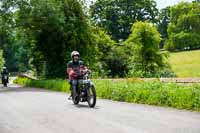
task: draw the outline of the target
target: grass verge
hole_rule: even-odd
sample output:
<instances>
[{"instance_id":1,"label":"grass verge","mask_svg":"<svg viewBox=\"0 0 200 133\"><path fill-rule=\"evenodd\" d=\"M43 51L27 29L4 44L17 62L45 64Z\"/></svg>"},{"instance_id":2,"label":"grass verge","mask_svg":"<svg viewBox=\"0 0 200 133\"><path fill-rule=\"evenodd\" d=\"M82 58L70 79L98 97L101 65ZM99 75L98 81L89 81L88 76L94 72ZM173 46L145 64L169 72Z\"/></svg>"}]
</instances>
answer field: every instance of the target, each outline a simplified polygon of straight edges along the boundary
<instances>
[{"instance_id":1,"label":"grass verge","mask_svg":"<svg viewBox=\"0 0 200 133\"><path fill-rule=\"evenodd\" d=\"M178 77L200 77L200 58L199 60L200 56L200 50L194 50L192 51L188 51L180 52L170 53L170 55L169 62L171 66L173 71L175 72Z\"/></svg>"},{"instance_id":2,"label":"grass verge","mask_svg":"<svg viewBox=\"0 0 200 133\"><path fill-rule=\"evenodd\" d=\"M98 97L111 100L127 102L145 104L163 106L167 107L171 107L179 109L184 109L196 111L200 111L200 85L195 85L189 86L181 85L173 83L162 83L158 81L142 82L144 81L125 79L123 80L93 80L94 83L96 88L97 94ZM19 78L14 81L14 82L25 86L43 88L56 91L60 91L69 92L69 85L67 81L65 80L33 80L25 78Z\"/></svg>"}]
</instances>

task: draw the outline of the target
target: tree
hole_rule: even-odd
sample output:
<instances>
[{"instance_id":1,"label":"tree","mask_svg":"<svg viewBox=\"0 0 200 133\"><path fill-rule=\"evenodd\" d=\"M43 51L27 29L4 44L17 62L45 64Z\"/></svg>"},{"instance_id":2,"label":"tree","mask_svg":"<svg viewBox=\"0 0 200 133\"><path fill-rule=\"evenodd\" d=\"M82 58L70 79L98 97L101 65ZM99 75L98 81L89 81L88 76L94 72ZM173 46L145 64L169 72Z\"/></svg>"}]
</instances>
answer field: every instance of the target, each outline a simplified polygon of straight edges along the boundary
<instances>
[{"instance_id":1,"label":"tree","mask_svg":"<svg viewBox=\"0 0 200 133\"><path fill-rule=\"evenodd\" d=\"M165 42L168 38L168 36L167 29L170 22L170 7L168 7L161 9L161 10L159 14L158 30L161 35L162 39L161 43L160 44L160 48L163 48Z\"/></svg>"},{"instance_id":2,"label":"tree","mask_svg":"<svg viewBox=\"0 0 200 133\"><path fill-rule=\"evenodd\" d=\"M25 72L29 70L31 70L30 61L30 52L31 52L29 47L23 39L24 38L18 37L16 37L13 46L15 50L16 51L13 51L14 56L16 60L17 71L21 72Z\"/></svg>"},{"instance_id":3,"label":"tree","mask_svg":"<svg viewBox=\"0 0 200 133\"><path fill-rule=\"evenodd\" d=\"M108 76L109 66L107 63L107 59L108 55L110 55L112 48L112 46L113 48L115 44L115 40L114 42L109 35L101 28L97 27L93 27L92 29L93 37L93 41L96 45L96 55L95 53L97 62L95 65L94 69L97 73L98 76Z\"/></svg>"},{"instance_id":4,"label":"tree","mask_svg":"<svg viewBox=\"0 0 200 133\"><path fill-rule=\"evenodd\" d=\"M97 48L96 57L98 61L95 66L95 70L98 74L98 76L105 77L125 77L128 72L128 66L127 62L128 56L125 52L124 54L124 46L122 46L111 39L111 37L101 28L97 27L93 27L93 29L94 41L97 46Z\"/></svg>"},{"instance_id":5,"label":"tree","mask_svg":"<svg viewBox=\"0 0 200 133\"><path fill-rule=\"evenodd\" d=\"M26 35L31 51L32 63L35 67L37 73L39 74L44 73L47 78L59 77L63 77L67 74L65 73L66 67L66 62L70 59L70 55L71 51L76 50L80 52L86 63L92 66L94 62L90 55L95 55L95 45L92 41L92 31L88 21L82 9L82 5L76 0L59 0L61 1L53 0L31 0L30 2L22 0L19 0L18 6L19 10L17 12L17 25Z\"/></svg>"},{"instance_id":6,"label":"tree","mask_svg":"<svg viewBox=\"0 0 200 133\"><path fill-rule=\"evenodd\" d=\"M152 76L156 76L157 73L165 68L167 63L166 64L165 56L159 51L159 47L160 39L161 41L160 35L156 28L151 24L147 22L136 22L133 26L131 30L132 32L129 37L126 41L125 43L127 48L132 50L132 56L130 56L130 67L131 69L130 74L134 76L146 76L144 77Z\"/></svg>"},{"instance_id":7,"label":"tree","mask_svg":"<svg viewBox=\"0 0 200 133\"><path fill-rule=\"evenodd\" d=\"M194 2L200 2L200 0L194 0Z\"/></svg>"},{"instance_id":8,"label":"tree","mask_svg":"<svg viewBox=\"0 0 200 133\"><path fill-rule=\"evenodd\" d=\"M29 63L28 65L29 60L28 55L29 48L25 47L25 43L17 37L19 33L21 34L23 33L18 32L16 26L16 20L15 16L16 2L18 1L9 0L5 0L1 2L0 9L0 47L4 52L3 56L5 59L5 64L7 67L9 71L13 72L20 71L23 69L23 71L27 71L25 70L29 69Z\"/></svg>"},{"instance_id":9,"label":"tree","mask_svg":"<svg viewBox=\"0 0 200 133\"><path fill-rule=\"evenodd\" d=\"M118 41L127 39L128 35L130 34L130 30L133 23L137 21L145 21L147 20L154 23L157 22L156 17L158 13L158 9L156 7L156 2L153 0L142 0L144 1L138 0L110 0L98 0L90 7L90 11L91 17L94 23L99 26L105 29L111 36L114 40Z\"/></svg>"},{"instance_id":10,"label":"tree","mask_svg":"<svg viewBox=\"0 0 200 133\"><path fill-rule=\"evenodd\" d=\"M9 70L15 70L15 67L14 60L12 60L13 55L11 51L12 49L13 36L12 35L12 29L11 31L13 23L12 18L12 14L8 7L9 6L5 6L5 2L8 2L6 1L2 1L0 5L0 47L3 51L3 57L4 57L6 62L5 63Z\"/></svg>"},{"instance_id":11,"label":"tree","mask_svg":"<svg viewBox=\"0 0 200 133\"><path fill-rule=\"evenodd\" d=\"M3 52L4 51L0 50L0 70L2 70L2 66L3 67L5 62L3 56Z\"/></svg>"},{"instance_id":12,"label":"tree","mask_svg":"<svg viewBox=\"0 0 200 133\"><path fill-rule=\"evenodd\" d=\"M166 47L168 50L175 51L175 50L196 49L200 48L200 41L199 43L200 37L200 24L199 26L200 20L200 15L199 17L200 10L200 6L198 2L189 3L185 2L182 2L177 5L172 7L171 10L170 19L171 22L168 28L168 32L169 38L167 42L166 43Z\"/></svg>"}]
</instances>

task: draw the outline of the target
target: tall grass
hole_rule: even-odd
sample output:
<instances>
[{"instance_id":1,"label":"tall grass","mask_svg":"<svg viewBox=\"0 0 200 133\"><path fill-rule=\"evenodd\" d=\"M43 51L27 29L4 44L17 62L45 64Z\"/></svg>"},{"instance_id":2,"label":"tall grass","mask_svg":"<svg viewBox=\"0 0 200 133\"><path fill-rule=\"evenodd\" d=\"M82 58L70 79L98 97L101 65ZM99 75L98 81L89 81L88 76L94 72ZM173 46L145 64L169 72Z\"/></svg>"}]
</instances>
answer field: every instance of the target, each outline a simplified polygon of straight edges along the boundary
<instances>
[{"instance_id":1,"label":"tall grass","mask_svg":"<svg viewBox=\"0 0 200 133\"><path fill-rule=\"evenodd\" d=\"M33 80L26 78L18 78L14 80L14 83L21 84L19 85L24 85L30 87L42 88L54 91L70 92L69 91L69 87L70 87L68 82L63 80Z\"/></svg>"},{"instance_id":2,"label":"tall grass","mask_svg":"<svg viewBox=\"0 0 200 133\"><path fill-rule=\"evenodd\" d=\"M170 107L181 109L186 109L191 110L200 111L200 85L187 86L175 84L176 83L162 83L158 81L149 82L145 82L136 80L128 80L124 79L126 80L93 80L94 83L96 88L97 94L97 96L101 98L127 102L154 105ZM14 82L29 86L36 87L44 88L52 90L69 92L69 83L63 80L46 80L38 81L21 78L19 78Z\"/></svg>"}]
</instances>

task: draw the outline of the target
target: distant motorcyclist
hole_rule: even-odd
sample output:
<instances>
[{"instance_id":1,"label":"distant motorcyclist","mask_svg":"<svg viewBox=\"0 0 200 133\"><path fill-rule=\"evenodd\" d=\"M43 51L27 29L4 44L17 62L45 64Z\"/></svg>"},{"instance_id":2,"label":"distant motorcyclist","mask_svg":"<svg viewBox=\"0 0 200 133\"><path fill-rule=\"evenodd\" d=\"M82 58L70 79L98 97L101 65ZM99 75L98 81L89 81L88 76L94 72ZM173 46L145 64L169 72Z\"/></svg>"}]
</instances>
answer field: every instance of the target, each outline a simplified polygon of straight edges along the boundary
<instances>
[{"instance_id":1,"label":"distant motorcyclist","mask_svg":"<svg viewBox=\"0 0 200 133\"><path fill-rule=\"evenodd\" d=\"M9 75L8 71L6 67L3 67L2 71L1 72L1 76L2 82L3 84L3 80L4 76L7 76L7 84L9 80L8 74Z\"/></svg>"},{"instance_id":2,"label":"distant motorcyclist","mask_svg":"<svg viewBox=\"0 0 200 133\"><path fill-rule=\"evenodd\" d=\"M68 77L70 81L70 86L71 84L72 90L70 90L75 92L76 95L76 88L78 84L78 80L82 78L83 72L84 74L87 70L88 71L87 67L85 66L83 61L80 60L80 53L77 51L73 51L71 54L71 56L72 60L68 62L67 67L67 71ZM70 95L69 100L71 97Z\"/></svg>"}]
</instances>

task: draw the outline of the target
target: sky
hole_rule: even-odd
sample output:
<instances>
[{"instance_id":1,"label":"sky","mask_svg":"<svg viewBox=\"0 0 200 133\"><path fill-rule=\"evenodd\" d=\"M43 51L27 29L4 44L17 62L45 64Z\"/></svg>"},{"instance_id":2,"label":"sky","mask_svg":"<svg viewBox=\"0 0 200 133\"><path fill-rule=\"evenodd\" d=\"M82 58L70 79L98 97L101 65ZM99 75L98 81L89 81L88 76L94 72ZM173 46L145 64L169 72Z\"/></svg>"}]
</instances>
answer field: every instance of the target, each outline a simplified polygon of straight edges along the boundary
<instances>
[{"instance_id":1,"label":"sky","mask_svg":"<svg viewBox=\"0 0 200 133\"><path fill-rule=\"evenodd\" d=\"M160 9L165 8L163 7L171 6L177 4L182 1L191 2L194 0L155 0L157 3L157 8Z\"/></svg>"},{"instance_id":2,"label":"sky","mask_svg":"<svg viewBox=\"0 0 200 133\"><path fill-rule=\"evenodd\" d=\"M155 0L157 4L157 8L160 9L164 8L168 6L171 6L177 4L182 1L191 2L194 0ZM89 3L92 1L94 2L97 0L84 0L90 5ZM1 1L0 4L1 6Z\"/></svg>"},{"instance_id":3,"label":"sky","mask_svg":"<svg viewBox=\"0 0 200 133\"><path fill-rule=\"evenodd\" d=\"M171 6L177 4L182 1L191 2L194 0L155 0L157 3L157 8L160 9L164 8L168 6ZM92 1L97 1L95 0L85 0L89 3Z\"/></svg>"}]
</instances>

